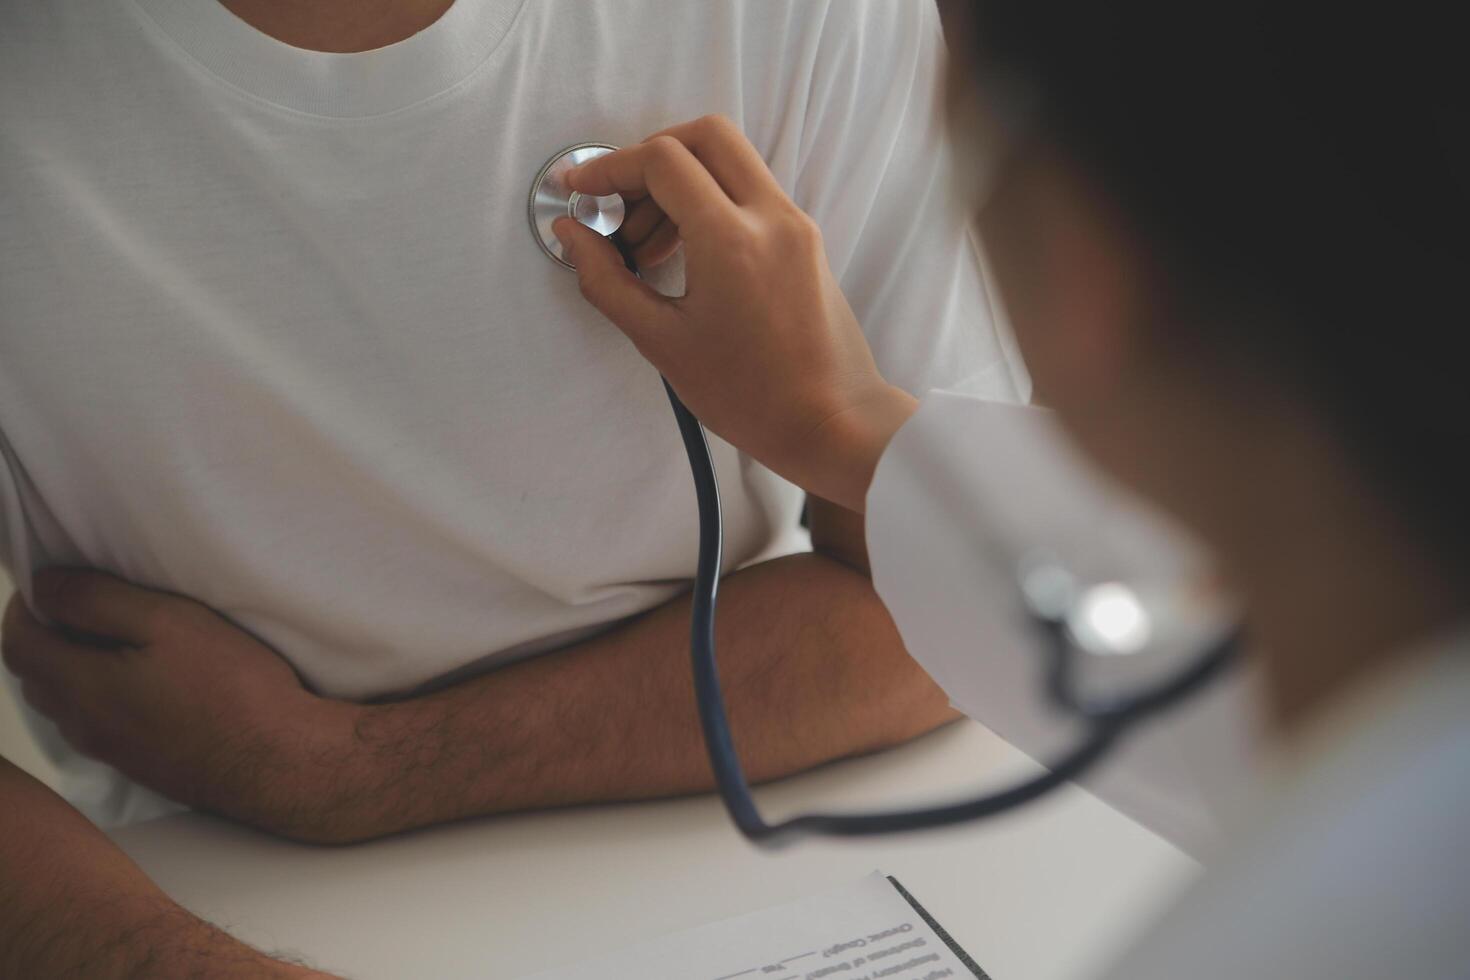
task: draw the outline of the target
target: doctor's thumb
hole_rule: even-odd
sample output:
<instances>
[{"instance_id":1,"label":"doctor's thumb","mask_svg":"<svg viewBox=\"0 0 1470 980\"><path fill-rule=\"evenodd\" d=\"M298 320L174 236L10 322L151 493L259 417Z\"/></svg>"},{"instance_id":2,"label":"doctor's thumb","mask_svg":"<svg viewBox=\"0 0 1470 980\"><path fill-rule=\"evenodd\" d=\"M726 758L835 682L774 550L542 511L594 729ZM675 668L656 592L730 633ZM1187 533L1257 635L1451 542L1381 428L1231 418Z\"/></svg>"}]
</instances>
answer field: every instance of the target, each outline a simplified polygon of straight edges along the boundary
<instances>
[{"instance_id":1,"label":"doctor's thumb","mask_svg":"<svg viewBox=\"0 0 1470 980\"><path fill-rule=\"evenodd\" d=\"M567 261L574 264L584 298L617 326L642 350L662 329L673 310L668 300L629 271L620 253L612 241L570 218L562 218L553 223L553 230L564 247Z\"/></svg>"}]
</instances>

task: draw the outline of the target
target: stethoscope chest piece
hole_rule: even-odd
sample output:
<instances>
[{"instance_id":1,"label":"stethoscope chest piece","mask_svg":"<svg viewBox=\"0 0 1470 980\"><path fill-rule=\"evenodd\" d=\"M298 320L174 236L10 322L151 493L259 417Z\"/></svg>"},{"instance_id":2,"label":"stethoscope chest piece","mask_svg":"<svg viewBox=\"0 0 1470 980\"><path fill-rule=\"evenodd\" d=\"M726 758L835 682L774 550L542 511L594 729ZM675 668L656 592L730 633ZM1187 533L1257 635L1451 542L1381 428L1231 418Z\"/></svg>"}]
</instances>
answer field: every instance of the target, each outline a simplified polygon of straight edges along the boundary
<instances>
[{"instance_id":1,"label":"stethoscope chest piece","mask_svg":"<svg viewBox=\"0 0 1470 980\"><path fill-rule=\"evenodd\" d=\"M625 218L625 203L620 195L596 196L579 194L566 187L564 176L570 168L618 149L610 145L590 142L575 145L558 152L539 171L532 186L528 204L528 215L533 234L541 250L552 259L567 269L575 268L564 256L564 250L552 230L552 224L558 217L571 217L602 235L609 236L618 230Z\"/></svg>"}]
</instances>

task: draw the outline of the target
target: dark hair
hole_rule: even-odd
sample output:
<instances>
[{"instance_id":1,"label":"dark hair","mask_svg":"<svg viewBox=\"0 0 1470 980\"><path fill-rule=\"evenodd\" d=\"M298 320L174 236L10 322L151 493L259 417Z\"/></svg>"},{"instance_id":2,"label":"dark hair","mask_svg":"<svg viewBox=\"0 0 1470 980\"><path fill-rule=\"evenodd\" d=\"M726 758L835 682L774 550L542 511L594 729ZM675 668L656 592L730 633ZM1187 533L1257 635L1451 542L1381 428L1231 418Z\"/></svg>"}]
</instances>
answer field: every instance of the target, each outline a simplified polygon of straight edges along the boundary
<instances>
[{"instance_id":1,"label":"dark hair","mask_svg":"<svg viewBox=\"0 0 1470 980\"><path fill-rule=\"evenodd\" d=\"M1417 0L1389 5L1258 0L1211 4L1168 2L1051 3L1046 0L978 0L971 21L981 69L1012 76L1034 92L1045 135L1080 165L1131 216L1170 276L1187 295L1246 315L1194 319L1178 328L1214 332L1211 342L1239 347L1294 381L1340 430L1366 470L1461 574L1470 570L1470 323L1464 311L1470 280L1470 157L1467 151L1467 82L1458 6Z\"/></svg>"}]
</instances>

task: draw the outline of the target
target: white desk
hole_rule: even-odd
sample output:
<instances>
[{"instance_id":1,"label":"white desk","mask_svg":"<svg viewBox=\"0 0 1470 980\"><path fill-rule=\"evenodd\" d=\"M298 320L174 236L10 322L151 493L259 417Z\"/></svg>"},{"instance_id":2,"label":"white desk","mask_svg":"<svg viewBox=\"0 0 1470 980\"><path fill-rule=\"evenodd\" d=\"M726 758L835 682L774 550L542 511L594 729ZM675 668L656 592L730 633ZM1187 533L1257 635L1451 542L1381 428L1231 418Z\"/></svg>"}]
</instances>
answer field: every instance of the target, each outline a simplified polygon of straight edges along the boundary
<instances>
[{"instance_id":1,"label":"white desk","mask_svg":"<svg viewBox=\"0 0 1470 980\"><path fill-rule=\"evenodd\" d=\"M961 829L895 839L803 842L774 854L758 851L737 838L714 797L546 812L482 820L343 849L300 847L193 814L167 818L118 831L114 837L164 888L188 907L263 948L290 951L354 978L508 978L576 961L681 928L768 906L846 883L876 868L898 877L996 980L1056 980L1078 976L1138 931L1196 867L1175 849L1079 790L1069 789L1017 815ZM838 764L764 789L760 798L771 815L813 805L883 803L945 795L986 773L1029 766L1015 751L978 726L964 722L885 755Z\"/></svg>"}]
</instances>

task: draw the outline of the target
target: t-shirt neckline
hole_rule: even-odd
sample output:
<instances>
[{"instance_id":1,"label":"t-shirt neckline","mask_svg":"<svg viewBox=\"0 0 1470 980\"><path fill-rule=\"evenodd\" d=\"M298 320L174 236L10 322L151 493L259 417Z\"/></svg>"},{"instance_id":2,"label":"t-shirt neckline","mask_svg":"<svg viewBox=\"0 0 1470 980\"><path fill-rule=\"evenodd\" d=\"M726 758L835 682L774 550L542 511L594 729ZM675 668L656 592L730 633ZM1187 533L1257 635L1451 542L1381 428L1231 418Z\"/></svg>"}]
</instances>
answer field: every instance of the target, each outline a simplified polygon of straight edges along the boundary
<instances>
[{"instance_id":1,"label":"t-shirt neckline","mask_svg":"<svg viewBox=\"0 0 1470 980\"><path fill-rule=\"evenodd\" d=\"M301 113L325 117L356 118L384 115L420 104L455 87L485 62L508 32L525 0L455 0L437 21L408 38L381 48L355 53L328 53L297 48L271 37L236 16L217 0L132 0L138 9L188 57L224 82L260 100Z\"/></svg>"}]
</instances>

